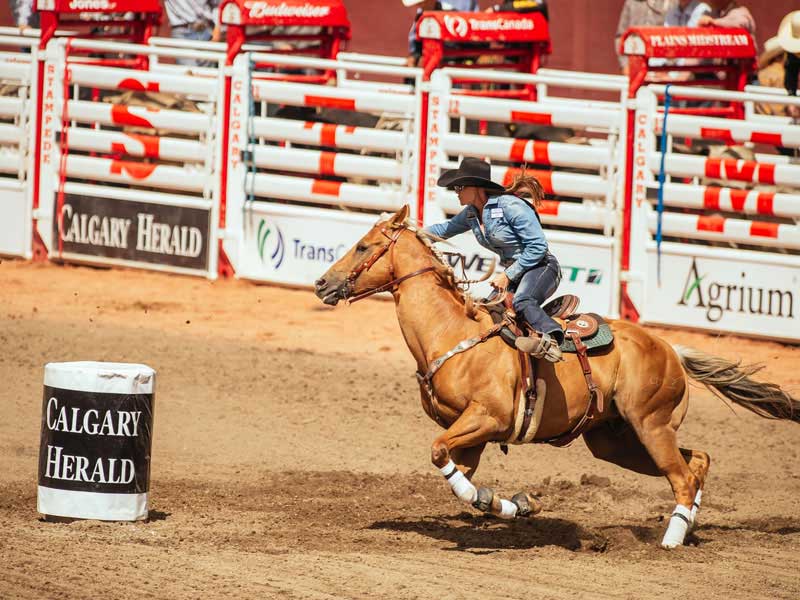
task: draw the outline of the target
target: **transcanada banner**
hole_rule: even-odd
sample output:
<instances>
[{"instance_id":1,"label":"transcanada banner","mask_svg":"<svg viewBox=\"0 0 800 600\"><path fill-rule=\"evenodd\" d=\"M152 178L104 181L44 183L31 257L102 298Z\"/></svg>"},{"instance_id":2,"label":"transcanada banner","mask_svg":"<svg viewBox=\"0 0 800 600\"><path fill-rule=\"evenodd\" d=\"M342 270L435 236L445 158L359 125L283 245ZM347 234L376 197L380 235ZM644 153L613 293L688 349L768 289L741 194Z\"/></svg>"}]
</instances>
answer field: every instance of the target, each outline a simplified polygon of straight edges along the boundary
<instances>
[{"instance_id":1,"label":"transcanada banner","mask_svg":"<svg viewBox=\"0 0 800 600\"><path fill-rule=\"evenodd\" d=\"M112 258L142 263L165 265L190 269L204 270L208 268L209 250L210 211L205 209L130 201L72 194L66 194L60 212L54 220L54 237L53 252L61 251L65 254Z\"/></svg>"}]
</instances>

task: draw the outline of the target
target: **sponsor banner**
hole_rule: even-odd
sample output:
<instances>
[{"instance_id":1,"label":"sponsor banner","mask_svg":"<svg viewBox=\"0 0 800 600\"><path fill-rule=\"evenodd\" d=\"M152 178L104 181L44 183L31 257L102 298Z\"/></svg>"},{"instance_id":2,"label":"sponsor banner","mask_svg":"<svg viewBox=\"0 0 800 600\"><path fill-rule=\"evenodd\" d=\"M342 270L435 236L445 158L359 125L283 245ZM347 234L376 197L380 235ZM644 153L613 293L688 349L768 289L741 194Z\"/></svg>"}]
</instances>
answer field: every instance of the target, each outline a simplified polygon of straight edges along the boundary
<instances>
[{"instance_id":1,"label":"sponsor banner","mask_svg":"<svg viewBox=\"0 0 800 600\"><path fill-rule=\"evenodd\" d=\"M51 250L54 254L61 250L67 254L111 258L143 263L163 265L205 271L208 267L210 213L208 209L129 201L72 194L66 194L59 218L54 219L54 242Z\"/></svg>"},{"instance_id":2,"label":"sponsor banner","mask_svg":"<svg viewBox=\"0 0 800 600\"><path fill-rule=\"evenodd\" d=\"M284 214L258 211L249 218L244 228L243 245L237 272L242 277L295 285L310 286L335 262L345 254L369 229L378 220L378 216L357 218L350 221L345 218L337 218L329 220L297 212L293 214Z\"/></svg>"},{"instance_id":3,"label":"sponsor banner","mask_svg":"<svg viewBox=\"0 0 800 600\"><path fill-rule=\"evenodd\" d=\"M642 321L786 339L800 340L800 264L769 264L769 256L749 256L753 253L739 253L734 257L714 258L711 253L693 254L689 251L672 254L662 250L660 287L655 276L648 277L646 301L642 315ZM655 274L657 270L657 254L651 249L648 253L649 263L648 272Z\"/></svg>"},{"instance_id":4,"label":"sponsor banner","mask_svg":"<svg viewBox=\"0 0 800 600\"><path fill-rule=\"evenodd\" d=\"M753 39L745 29L708 30L703 28L663 27L635 27L628 31L623 38L623 54L669 58L681 57L712 58L756 58L756 49Z\"/></svg>"},{"instance_id":5,"label":"sponsor banner","mask_svg":"<svg viewBox=\"0 0 800 600\"><path fill-rule=\"evenodd\" d=\"M121 494L142 494L148 492L152 427L153 394L118 394L78 391L45 386L44 390L39 468L39 486L71 491Z\"/></svg>"},{"instance_id":6,"label":"sponsor banner","mask_svg":"<svg viewBox=\"0 0 800 600\"><path fill-rule=\"evenodd\" d=\"M549 31L547 21L541 13L476 13L441 11L425 12L418 25L418 34L421 39L435 39L445 41L495 41L501 39L507 42L549 42Z\"/></svg>"},{"instance_id":7,"label":"sponsor banner","mask_svg":"<svg viewBox=\"0 0 800 600\"><path fill-rule=\"evenodd\" d=\"M565 294L575 294L581 298L581 309L588 312L594 312L604 316L617 314L612 306L614 273L613 268L613 250L606 242L594 245L587 241L561 241L554 235L548 235L550 251L558 258L562 271L562 281L553 297ZM478 244L472 233L468 232L451 239L439 246L444 251L456 251L466 255L467 279L477 279L486 275L496 255ZM472 286L471 293L477 297L487 297L493 290L487 281ZM458 276L462 275L457 257L450 257L450 261ZM496 262L495 272L500 272L504 269Z\"/></svg>"}]
</instances>

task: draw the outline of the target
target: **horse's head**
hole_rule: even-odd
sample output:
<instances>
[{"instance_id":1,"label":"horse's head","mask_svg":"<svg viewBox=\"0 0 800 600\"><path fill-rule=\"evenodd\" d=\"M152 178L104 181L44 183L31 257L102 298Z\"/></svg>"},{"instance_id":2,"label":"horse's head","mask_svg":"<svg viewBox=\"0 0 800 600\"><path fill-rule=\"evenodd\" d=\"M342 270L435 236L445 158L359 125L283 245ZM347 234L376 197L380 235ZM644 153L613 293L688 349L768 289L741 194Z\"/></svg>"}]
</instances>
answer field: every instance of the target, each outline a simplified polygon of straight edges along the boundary
<instances>
[{"instance_id":1,"label":"horse's head","mask_svg":"<svg viewBox=\"0 0 800 600\"><path fill-rule=\"evenodd\" d=\"M328 269L324 275L315 282L315 293L326 304L335 305L341 300L347 299L365 292L376 290L394 279L389 251L405 227L405 223L409 213L408 206L405 206L387 220L376 223L347 253Z\"/></svg>"}]
</instances>

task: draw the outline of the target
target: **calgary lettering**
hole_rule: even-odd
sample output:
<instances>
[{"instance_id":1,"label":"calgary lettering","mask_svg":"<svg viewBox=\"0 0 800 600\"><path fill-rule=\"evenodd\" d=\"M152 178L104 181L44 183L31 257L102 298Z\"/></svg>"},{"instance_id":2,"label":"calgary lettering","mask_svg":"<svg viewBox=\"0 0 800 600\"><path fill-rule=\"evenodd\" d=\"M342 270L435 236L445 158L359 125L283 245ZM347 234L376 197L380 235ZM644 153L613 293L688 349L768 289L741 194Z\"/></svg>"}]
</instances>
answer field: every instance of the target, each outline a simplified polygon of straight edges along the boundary
<instances>
[{"instance_id":1,"label":"calgary lettering","mask_svg":"<svg viewBox=\"0 0 800 600\"><path fill-rule=\"evenodd\" d=\"M107 410L102 412L94 409L84 411L77 407L59 406L58 398L52 397L48 401L46 411L46 422L49 430L75 434L81 434L101 436L132 437L138 437L138 426L142 411L117 411Z\"/></svg>"},{"instance_id":2,"label":"calgary lettering","mask_svg":"<svg viewBox=\"0 0 800 600\"><path fill-rule=\"evenodd\" d=\"M307 4L300 6L290 6L285 3L278 5L271 5L266 2L253 2L248 4L249 8L249 16L254 19L274 17L292 17L315 18L322 18L329 15L331 8L328 6L316 6L311 4Z\"/></svg>"},{"instance_id":3,"label":"calgary lettering","mask_svg":"<svg viewBox=\"0 0 800 600\"><path fill-rule=\"evenodd\" d=\"M700 276L695 258L693 260L678 305L706 309L706 317L709 322L717 322L728 312L783 318L794 318L794 296L790 290L768 289L741 284L728 284L709 281L707 275ZM746 274L742 272L741 277L745 278Z\"/></svg>"},{"instance_id":4,"label":"calgary lettering","mask_svg":"<svg viewBox=\"0 0 800 600\"><path fill-rule=\"evenodd\" d=\"M62 227L61 236L63 241L75 243L118 248L128 248L127 236L131 223L130 219L75 213L73 207L69 204L65 204L62 208Z\"/></svg>"},{"instance_id":5,"label":"calgary lettering","mask_svg":"<svg viewBox=\"0 0 800 600\"><path fill-rule=\"evenodd\" d=\"M155 222L154 215L138 213L137 245L135 250L163 254L190 257L200 256L203 246L202 232L197 227L181 226Z\"/></svg>"},{"instance_id":6,"label":"calgary lettering","mask_svg":"<svg viewBox=\"0 0 800 600\"><path fill-rule=\"evenodd\" d=\"M92 462L86 456L63 454L63 447L48 445L45 477L52 479L107 484L128 484L132 482L135 475L134 463L132 459L98 458Z\"/></svg>"}]
</instances>

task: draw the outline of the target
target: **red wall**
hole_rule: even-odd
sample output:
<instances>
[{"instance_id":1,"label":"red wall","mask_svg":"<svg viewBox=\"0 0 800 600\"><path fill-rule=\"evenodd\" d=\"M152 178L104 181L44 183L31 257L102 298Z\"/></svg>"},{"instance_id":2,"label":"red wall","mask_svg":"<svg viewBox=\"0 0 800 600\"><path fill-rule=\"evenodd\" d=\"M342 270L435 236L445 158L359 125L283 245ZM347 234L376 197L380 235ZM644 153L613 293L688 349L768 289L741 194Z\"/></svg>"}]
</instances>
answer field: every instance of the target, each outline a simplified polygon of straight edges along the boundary
<instances>
[{"instance_id":1,"label":"red wall","mask_svg":"<svg viewBox=\"0 0 800 600\"><path fill-rule=\"evenodd\" d=\"M613 47L613 37L623 0L551 0L551 26L554 52L547 66L585 71L606 72L615 72L617 68ZM351 50L378 54L401 55L406 53L407 33L414 15L414 8L405 8L400 0L345 0L353 25L353 40L350 45ZM757 20L759 45L775 34L782 17L793 9L799 9L798 0L746 0L742 3L747 5ZM7 25L13 23L8 2L0 1L0 23ZM487 0L480 0L483 7L493 3Z\"/></svg>"}]
</instances>

